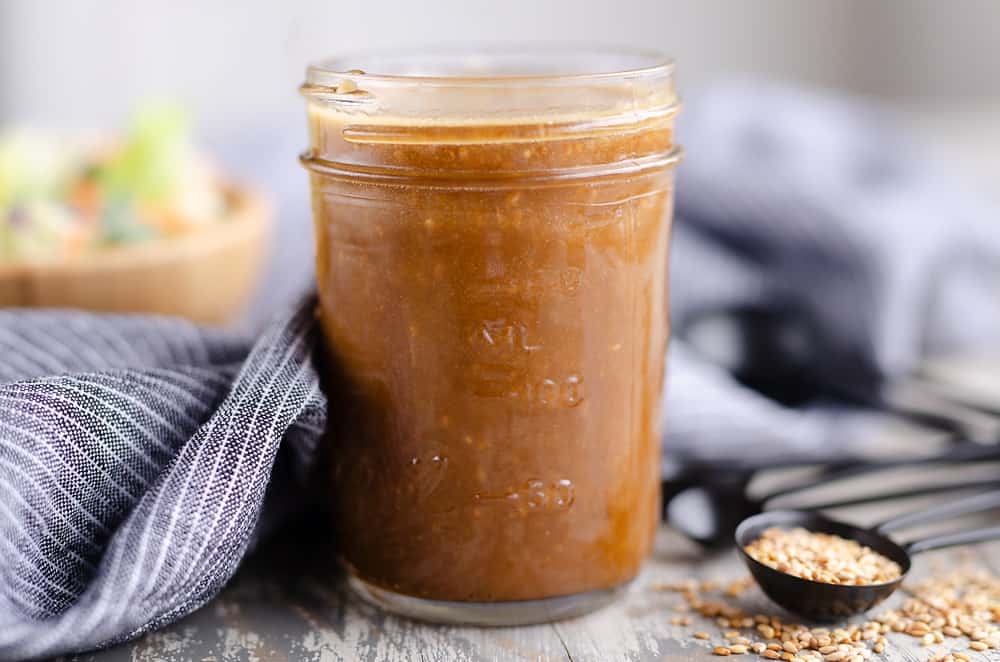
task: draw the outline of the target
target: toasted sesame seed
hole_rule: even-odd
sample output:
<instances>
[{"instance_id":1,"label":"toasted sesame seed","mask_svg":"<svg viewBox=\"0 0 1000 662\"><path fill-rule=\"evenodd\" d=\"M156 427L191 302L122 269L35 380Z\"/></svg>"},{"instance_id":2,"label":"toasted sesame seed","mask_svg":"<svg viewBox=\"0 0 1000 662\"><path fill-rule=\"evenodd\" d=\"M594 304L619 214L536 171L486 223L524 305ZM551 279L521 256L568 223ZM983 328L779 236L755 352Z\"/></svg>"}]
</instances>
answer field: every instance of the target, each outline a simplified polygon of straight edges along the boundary
<instances>
[{"instance_id":1,"label":"toasted sesame seed","mask_svg":"<svg viewBox=\"0 0 1000 662\"><path fill-rule=\"evenodd\" d=\"M727 656L731 655L731 651L729 648L722 646L716 646L712 651L713 654L719 656Z\"/></svg>"},{"instance_id":2,"label":"toasted sesame seed","mask_svg":"<svg viewBox=\"0 0 1000 662\"><path fill-rule=\"evenodd\" d=\"M884 635L891 632L903 632L917 639L923 646L934 646L951 640L968 639L968 651L964 653L934 651L930 658L942 662L972 662L968 654L1000 647L1000 579L979 568L970 565L954 570L936 570L919 582L907 584L907 596L893 609L885 610L866 621L829 628L812 628L796 623L783 623L780 617L759 613L750 616L737 605L724 599L709 599L699 591L705 586L726 588L715 595L738 593L740 587L750 586L750 578L702 583L651 584L652 590L678 590L684 602L674 609L682 615L668 616L670 623L691 625L692 618L685 613L691 611L718 624L725 643L716 648L727 648L730 656L753 652L772 660L777 659L787 662L855 662L886 653L891 646ZM794 553L780 549L784 562L791 567L798 563ZM760 639L755 642L740 633L740 628L755 629ZM696 639L711 640L706 631L691 634ZM854 568L837 569L858 575Z\"/></svg>"},{"instance_id":3,"label":"toasted sesame seed","mask_svg":"<svg viewBox=\"0 0 1000 662\"><path fill-rule=\"evenodd\" d=\"M875 551L854 541L830 534L811 532L803 528L783 529L772 527L744 548L747 554L761 563L785 573L811 580L836 584L865 585L887 582L901 577L901 569L898 564Z\"/></svg>"}]
</instances>

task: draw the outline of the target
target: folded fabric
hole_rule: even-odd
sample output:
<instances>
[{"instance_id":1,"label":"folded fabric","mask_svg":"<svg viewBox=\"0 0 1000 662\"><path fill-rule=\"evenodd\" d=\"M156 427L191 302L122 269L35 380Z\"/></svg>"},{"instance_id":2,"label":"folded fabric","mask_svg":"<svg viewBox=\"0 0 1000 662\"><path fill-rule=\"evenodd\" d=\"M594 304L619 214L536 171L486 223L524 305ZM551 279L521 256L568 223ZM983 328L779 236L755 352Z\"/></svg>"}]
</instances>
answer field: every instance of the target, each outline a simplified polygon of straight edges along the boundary
<instances>
[{"instance_id":1,"label":"folded fabric","mask_svg":"<svg viewBox=\"0 0 1000 662\"><path fill-rule=\"evenodd\" d=\"M292 480L309 466L325 420L325 403L313 362L313 306L309 302L274 324L253 344L236 335L203 330L181 320L132 316L100 316L69 312L0 312L0 574L0 660L21 660L115 644L173 621L201 606L224 586L242 559L258 521L281 447L282 474Z\"/></svg>"},{"instance_id":2,"label":"folded fabric","mask_svg":"<svg viewBox=\"0 0 1000 662\"><path fill-rule=\"evenodd\" d=\"M976 352L997 352L1000 327L1000 238L994 208L919 154L898 134L891 113L850 97L751 80L716 87L691 99L679 121L678 135L688 154L678 171L677 216L671 258L671 313L676 340L668 374L666 447L672 453L704 459L729 457L755 444L829 456L844 447L842 420L825 406L785 408L750 391L713 363L734 350L733 325L716 325L710 335L698 321L728 319L749 308L788 322L787 330L795 331L794 316L821 332L799 351L809 360L803 368L809 378L844 391L865 392L878 380L893 380L918 368L927 357Z\"/></svg>"}]
</instances>

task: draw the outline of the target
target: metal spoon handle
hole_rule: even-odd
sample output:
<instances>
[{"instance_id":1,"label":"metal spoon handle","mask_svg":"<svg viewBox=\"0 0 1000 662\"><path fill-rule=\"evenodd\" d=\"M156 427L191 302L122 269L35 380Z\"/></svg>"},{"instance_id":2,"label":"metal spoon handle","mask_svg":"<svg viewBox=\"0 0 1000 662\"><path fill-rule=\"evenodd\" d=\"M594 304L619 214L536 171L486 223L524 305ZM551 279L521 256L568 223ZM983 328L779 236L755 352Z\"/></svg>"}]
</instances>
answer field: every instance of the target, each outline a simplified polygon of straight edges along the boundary
<instances>
[{"instance_id":1,"label":"metal spoon handle","mask_svg":"<svg viewBox=\"0 0 1000 662\"><path fill-rule=\"evenodd\" d=\"M803 507L809 510L820 511L868 504L951 492L957 492L977 490L983 491L987 488L995 488L1000 489L1000 478L983 480L935 485L919 488L913 488L889 492L884 492L855 497L851 497L822 502L818 504L810 504Z\"/></svg>"},{"instance_id":2,"label":"metal spoon handle","mask_svg":"<svg viewBox=\"0 0 1000 662\"><path fill-rule=\"evenodd\" d=\"M931 550L948 547L1000 539L1000 526L939 535L911 542L904 546L907 552L911 555Z\"/></svg>"},{"instance_id":3,"label":"metal spoon handle","mask_svg":"<svg viewBox=\"0 0 1000 662\"><path fill-rule=\"evenodd\" d=\"M891 531L962 515L985 511L1000 507L1000 489L987 492L952 501L936 506L895 517L871 528L881 534Z\"/></svg>"},{"instance_id":4,"label":"metal spoon handle","mask_svg":"<svg viewBox=\"0 0 1000 662\"><path fill-rule=\"evenodd\" d=\"M762 498L764 504L777 498L817 487L832 482L861 476L885 470L914 466L1000 460L1000 448L969 442L958 442L954 446L937 455L888 460L880 460L842 465L792 485L774 491Z\"/></svg>"},{"instance_id":5,"label":"metal spoon handle","mask_svg":"<svg viewBox=\"0 0 1000 662\"><path fill-rule=\"evenodd\" d=\"M918 378L906 378L886 382L879 389L878 396L884 408L905 418L924 423L931 427L939 427L973 439L981 443L994 444L998 441L1000 419L995 414L981 411L946 398L933 388L933 384Z\"/></svg>"}]
</instances>

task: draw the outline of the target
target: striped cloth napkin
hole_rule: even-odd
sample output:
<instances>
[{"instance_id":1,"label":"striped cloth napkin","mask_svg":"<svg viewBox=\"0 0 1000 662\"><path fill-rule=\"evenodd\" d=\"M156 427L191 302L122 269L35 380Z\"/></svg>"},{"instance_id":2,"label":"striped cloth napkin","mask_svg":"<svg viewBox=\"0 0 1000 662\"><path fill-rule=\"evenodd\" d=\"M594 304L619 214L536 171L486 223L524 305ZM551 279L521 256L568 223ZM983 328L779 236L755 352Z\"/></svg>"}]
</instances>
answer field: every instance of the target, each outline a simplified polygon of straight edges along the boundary
<instances>
[{"instance_id":1,"label":"striped cloth napkin","mask_svg":"<svg viewBox=\"0 0 1000 662\"><path fill-rule=\"evenodd\" d=\"M325 417L325 404L311 356L315 340L311 296L256 334L205 330L179 320L48 311L0 311L0 658L5 660L36 658L119 643L178 619L205 603L229 580L262 525L286 509L313 461ZM679 338L672 346L667 381L667 454L680 457L731 458L768 446L775 452L836 452L838 429L825 412L813 407L786 408L743 386L686 334L699 316L747 307L790 306L807 312L825 328L824 342L814 348L816 376L844 380L905 374L927 353L994 347L1000 334L1000 236L990 209L908 152L894 137L885 118L862 103L753 83L719 89L689 102L678 133L689 155L680 168L670 305ZM292 300L309 280L309 223L287 222L281 225L268 291L255 308L254 320L273 314L274 302ZM289 196L282 201L285 221L305 218L304 176L295 170L290 149L234 155L234 164L277 164L262 177Z\"/></svg>"},{"instance_id":2,"label":"striped cloth napkin","mask_svg":"<svg viewBox=\"0 0 1000 662\"><path fill-rule=\"evenodd\" d=\"M212 598L231 577L247 549L260 516L272 475L293 481L308 468L325 421L325 405L313 359L313 305L309 302L272 325L253 343L237 335L203 329L181 320L138 316L101 316L62 311L0 312L0 566L0 660L20 660L114 644L176 620Z\"/></svg>"}]
</instances>

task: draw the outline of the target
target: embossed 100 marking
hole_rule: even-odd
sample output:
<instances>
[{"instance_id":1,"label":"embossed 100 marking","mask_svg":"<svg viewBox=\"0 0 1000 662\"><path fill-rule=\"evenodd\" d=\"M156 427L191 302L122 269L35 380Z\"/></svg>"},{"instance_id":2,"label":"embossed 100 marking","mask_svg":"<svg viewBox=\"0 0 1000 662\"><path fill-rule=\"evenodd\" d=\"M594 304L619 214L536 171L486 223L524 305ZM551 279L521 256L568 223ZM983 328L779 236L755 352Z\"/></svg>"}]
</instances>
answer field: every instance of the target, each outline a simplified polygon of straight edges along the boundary
<instances>
[{"instance_id":1,"label":"embossed 100 marking","mask_svg":"<svg viewBox=\"0 0 1000 662\"><path fill-rule=\"evenodd\" d=\"M514 399L522 399L527 402L545 406L559 406L574 407L580 404L584 398L584 391L583 376L573 374L559 380L547 378L537 379L530 379L519 385L520 388L512 388L507 391L507 397Z\"/></svg>"}]
</instances>

